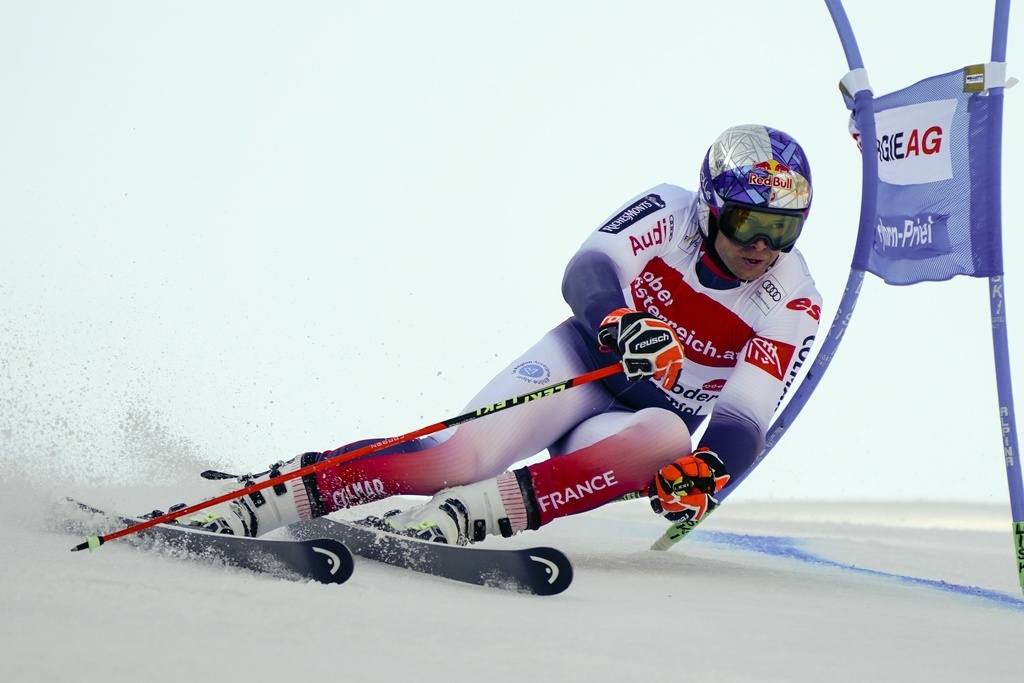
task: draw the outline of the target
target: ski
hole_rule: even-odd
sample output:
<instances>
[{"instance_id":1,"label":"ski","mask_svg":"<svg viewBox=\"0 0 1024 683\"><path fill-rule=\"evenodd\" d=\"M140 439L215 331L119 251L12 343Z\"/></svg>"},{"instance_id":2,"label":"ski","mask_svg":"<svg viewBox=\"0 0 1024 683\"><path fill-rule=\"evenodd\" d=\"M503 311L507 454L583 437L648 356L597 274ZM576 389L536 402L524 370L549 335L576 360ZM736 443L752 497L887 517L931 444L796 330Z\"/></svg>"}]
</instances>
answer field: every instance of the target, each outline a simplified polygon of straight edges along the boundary
<instances>
[{"instance_id":1,"label":"ski","mask_svg":"<svg viewBox=\"0 0 1024 683\"><path fill-rule=\"evenodd\" d=\"M124 539L130 546L172 556L223 563L227 565L291 580L312 580L324 583L343 583L353 574L354 562L352 554L339 539L307 537L301 540L270 540L218 534L161 524L144 530ZM63 526L67 532L88 534L136 524L141 520L102 510L68 497L65 502L73 506Z\"/></svg>"},{"instance_id":2,"label":"ski","mask_svg":"<svg viewBox=\"0 0 1024 683\"><path fill-rule=\"evenodd\" d=\"M517 592L539 595L555 595L567 589L573 579L573 569L567 557L555 548L539 547L524 549L492 549L454 546L407 537L355 524L320 518L290 526L287 530L295 539L330 538L343 542L355 555L372 560L451 580Z\"/></svg>"}]
</instances>

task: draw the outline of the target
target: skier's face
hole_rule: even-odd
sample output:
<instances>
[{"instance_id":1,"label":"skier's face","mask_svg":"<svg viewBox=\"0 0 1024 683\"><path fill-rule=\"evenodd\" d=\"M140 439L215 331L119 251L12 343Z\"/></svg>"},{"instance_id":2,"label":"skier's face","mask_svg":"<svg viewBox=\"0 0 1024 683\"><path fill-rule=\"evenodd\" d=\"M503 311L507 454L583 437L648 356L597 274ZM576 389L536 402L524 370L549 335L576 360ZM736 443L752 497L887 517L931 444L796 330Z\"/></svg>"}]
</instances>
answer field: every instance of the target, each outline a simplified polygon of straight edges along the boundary
<instances>
[{"instance_id":1,"label":"skier's face","mask_svg":"<svg viewBox=\"0 0 1024 683\"><path fill-rule=\"evenodd\" d=\"M777 250L772 250L763 238L758 238L748 245L741 245L734 242L720 232L716 235L715 248L725 265L734 275L743 280L754 280L764 274L768 268L778 257L781 252Z\"/></svg>"}]
</instances>

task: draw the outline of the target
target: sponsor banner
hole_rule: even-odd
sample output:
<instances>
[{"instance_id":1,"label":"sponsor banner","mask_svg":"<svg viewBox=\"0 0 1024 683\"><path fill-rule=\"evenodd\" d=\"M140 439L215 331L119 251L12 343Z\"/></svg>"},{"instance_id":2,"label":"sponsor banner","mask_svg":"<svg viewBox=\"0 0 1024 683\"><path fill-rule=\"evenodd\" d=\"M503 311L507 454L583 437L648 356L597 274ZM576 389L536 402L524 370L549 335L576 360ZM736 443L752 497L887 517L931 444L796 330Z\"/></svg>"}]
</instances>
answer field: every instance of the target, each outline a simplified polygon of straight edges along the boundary
<instances>
[{"instance_id":1,"label":"sponsor banner","mask_svg":"<svg viewBox=\"0 0 1024 683\"><path fill-rule=\"evenodd\" d=\"M630 227L638 221L666 207L665 203L658 194L648 194L622 210L619 214L600 227L598 231L612 234L616 234Z\"/></svg>"},{"instance_id":2,"label":"sponsor banner","mask_svg":"<svg viewBox=\"0 0 1024 683\"><path fill-rule=\"evenodd\" d=\"M949 138L957 101L950 99L897 107L876 113L878 172L880 180L896 185L914 185L940 181L952 178L951 144Z\"/></svg>"},{"instance_id":3,"label":"sponsor banner","mask_svg":"<svg viewBox=\"0 0 1024 683\"><path fill-rule=\"evenodd\" d=\"M684 347L687 359L706 366L721 368L734 367L739 359L741 350L752 332L752 327L732 310L697 290L683 280L682 275L656 257L630 285L633 308L647 312L668 324ZM679 320L692 321L692 325L680 325Z\"/></svg>"},{"instance_id":4,"label":"sponsor banner","mask_svg":"<svg viewBox=\"0 0 1024 683\"><path fill-rule=\"evenodd\" d=\"M950 253L951 247L947 224L948 215L926 213L913 216L878 216L876 226L873 247L878 254L887 259L903 259L920 260L944 255Z\"/></svg>"},{"instance_id":5,"label":"sponsor banner","mask_svg":"<svg viewBox=\"0 0 1024 683\"><path fill-rule=\"evenodd\" d=\"M924 281L944 281L958 275L989 277L1002 274L1001 218L999 208L1000 157L999 152L1002 99L970 91L977 69L968 68L930 77L901 90L875 99L876 144L862 152L878 154L877 204L872 221L859 228L872 236L872 248L856 249L852 266L874 273L891 285L906 285ZM868 110L855 111L851 131L857 136Z\"/></svg>"}]
</instances>

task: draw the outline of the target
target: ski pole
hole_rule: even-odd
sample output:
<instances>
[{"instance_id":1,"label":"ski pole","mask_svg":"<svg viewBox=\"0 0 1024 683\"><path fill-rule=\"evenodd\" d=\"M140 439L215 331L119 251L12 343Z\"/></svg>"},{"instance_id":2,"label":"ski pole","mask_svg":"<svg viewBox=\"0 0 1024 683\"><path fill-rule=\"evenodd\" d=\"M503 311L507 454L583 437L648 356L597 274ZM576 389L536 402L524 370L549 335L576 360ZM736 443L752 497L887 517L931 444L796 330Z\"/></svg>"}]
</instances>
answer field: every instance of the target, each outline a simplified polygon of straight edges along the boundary
<instances>
[{"instance_id":1,"label":"ski pole","mask_svg":"<svg viewBox=\"0 0 1024 683\"><path fill-rule=\"evenodd\" d=\"M161 515L108 534L87 537L85 542L71 549L73 551L94 550L105 542L133 534L165 522L192 514L208 507L237 498L333 466L365 456L391 446L403 443L487 416L503 410L562 392L568 389L608 377L623 370L621 362L577 376L553 385L488 405L466 413L421 428L403 435L382 440L357 449L298 469L195 504L188 507Z\"/></svg>"},{"instance_id":2,"label":"ski pole","mask_svg":"<svg viewBox=\"0 0 1024 683\"><path fill-rule=\"evenodd\" d=\"M707 511L699 520L676 521L650 546L650 550L664 551L669 549L681 540L701 522L709 516L717 507ZM649 494L647 490L639 490L622 495L613 502L622 502L648 498Z\"/></svg>"}]
</instances>

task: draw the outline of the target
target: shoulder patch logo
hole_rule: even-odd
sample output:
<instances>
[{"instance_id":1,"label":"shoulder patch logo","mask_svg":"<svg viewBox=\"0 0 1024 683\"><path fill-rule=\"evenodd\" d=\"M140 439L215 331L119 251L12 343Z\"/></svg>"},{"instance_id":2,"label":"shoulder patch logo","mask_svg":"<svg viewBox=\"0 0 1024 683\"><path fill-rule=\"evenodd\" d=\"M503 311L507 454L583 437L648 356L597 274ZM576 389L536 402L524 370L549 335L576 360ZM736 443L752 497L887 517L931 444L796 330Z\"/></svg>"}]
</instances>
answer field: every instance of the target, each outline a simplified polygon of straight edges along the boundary
<instances>
[{"instance_id":1,"label":"shoulder patch logo","mask_svg":"<svg viewBox=\"0 0 1024 683\"><path fill-rule=\"evenodd\" d=\"M547 384L550 381L551 375L550 369L545 364L535 361L527 361L516 366L513 370L513 374L519 378L529 383L541 385Z\"/></svg>"},{"instance_id":2,"label":"shoulder patch logo","mask_svg":"<svg viewBox=\"0 0 1024 683\"><path fill-rule=\"evenodd\" d=\"M747 350L744 361L761 369L777 379L782 380L795 352L795 347L791 345L761 337L757 336L751 338L747 346Z\"/></svg>"},{"instance_id":3,"label":"shoulder patch logo","mask_svg":"<svg viewBox=\"0 0 1024 683\"><path fill-rule=\"evenodd\" d=\"M648 194L627 207L616 216L600 227L599 231L612 234L616 234L628 228L635 222L649 215L666 207L665 203L659 195L653 194Z\"/></svg>"}]
</instances>

